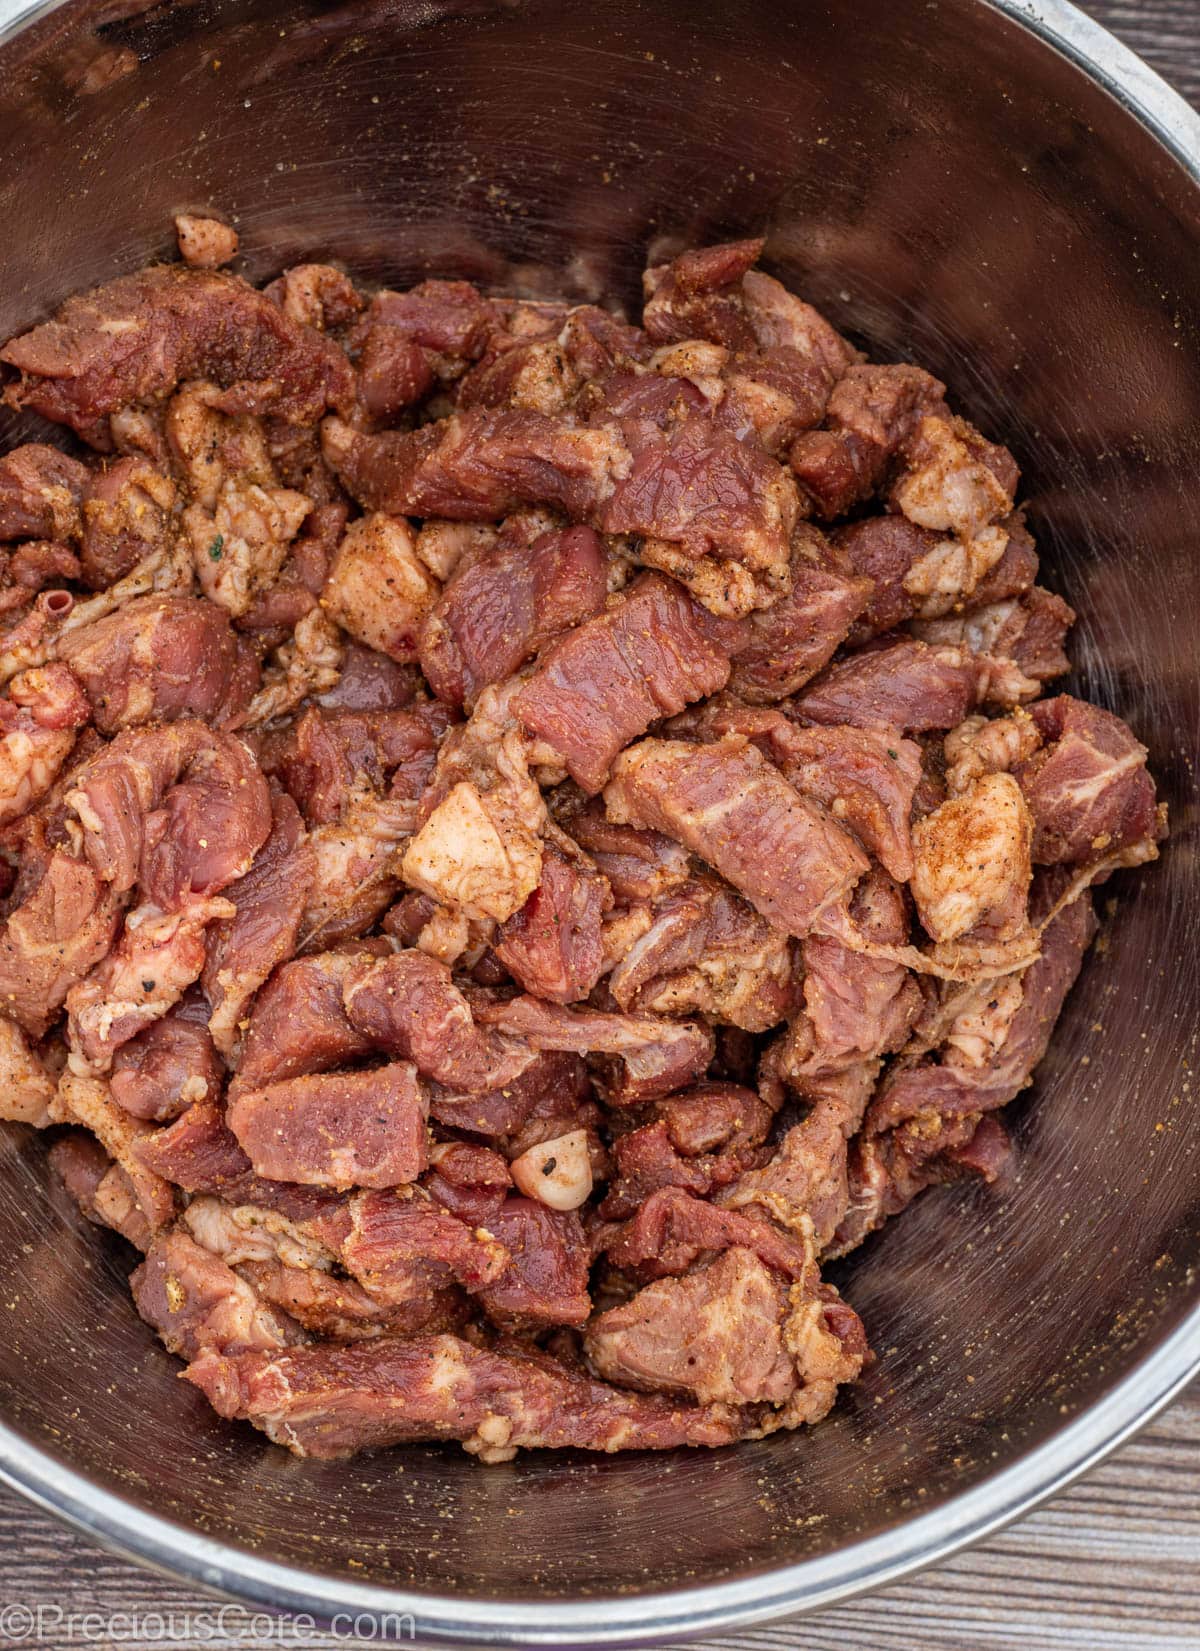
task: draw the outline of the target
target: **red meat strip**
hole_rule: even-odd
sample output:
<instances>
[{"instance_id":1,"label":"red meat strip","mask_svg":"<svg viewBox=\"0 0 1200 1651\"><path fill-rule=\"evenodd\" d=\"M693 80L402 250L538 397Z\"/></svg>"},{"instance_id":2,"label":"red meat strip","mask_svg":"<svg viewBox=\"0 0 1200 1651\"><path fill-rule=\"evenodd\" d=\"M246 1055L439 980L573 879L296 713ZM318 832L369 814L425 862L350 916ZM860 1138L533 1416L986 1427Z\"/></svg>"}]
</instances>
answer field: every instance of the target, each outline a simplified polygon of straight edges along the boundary
<instances>
[{"instance_id":1,"label":"red meat strip","mask_svg":"<svg viewBox=\"0 0 1200 1651\"><path fill-rule=\"evenodd\" d=\"M421 1073L458 1092L483 1093L505 1086L527 1068L533 1056L525 1041L506 1037L476 1025L469 1003L452 980L448 966L420 951L405 950L375 962L361 961L346 975L342 997L350 1024L367 1039L370 1045L412 1062Z\"/></svg>"},{"instance_id":2,"label":"red meat strip","mask_svg":"<svg viewBox=\"0 0 1200 1651\"><path fill-rule=\"evenodd\" d=\"M684 849L663 833L617 824L607 819L602 802L597 798L571 814L564 822L569 833L584 850L608 882L615 899L622 902L653 901L685 880L689 874L689 857Z\"/></svg>"},{"instance_id":3,"label":"red meat strip","mask_svg":"<svg viewBox=\"0 0 1200 1651\"><path fill-rule=\"evenodd\" d=\"M622 1069L613 1076L609 1098L615 1105L631 1105L684 1088L706 1070L713 1053L712 1033L695 1021L670 1022L655 1016L613 1014L591 1009L572 1009L546 1004L528 995L507 1002L481 1003L476 1006L476 1018L515 1037L525 1038L535 1048L616 1057Z\"/></svg>"},{"instance_id":4,"label":"red meat strip","mask_svg":"<svg viewBox=\"0 0 1200 1651\"><path fill-rule=\"evenodd\" d=\"M61 1009L69 990L105 958L116 935L121 906L113 891L89 865L62 851L53 851L40 866L21 867L33 885L25 893L19 880L16 893L20 901L0 929L0 1000L6 1013L32 1036L42 1037Z\"/></svg>"},{"instance_id":5,"label":"red meat strip","mask_svg":"<svg viewBox=\"0 0 1200 1651\"><path fill-rule=\"evenodd\" d=\"M260 1177L335 1188L358 1186L386 1188L413 1182L426 1166L424 1107L412 1065L399 1061L377 1070L307 1075L278 1082L256 1091L243 1087L228 1108L228 1124Z\"/></svg>"},{"instance_id":6,"label":"red meat strip","mask_svg":"<svg viewBox=\"0 0 1200 1651\"><path fill-rule=\"evenodd\" d=\"M311 827L339 821L355 798L371 791L381 795L398 771L403 794L419 794L432 770L438 743L451 719L445 708L425 705L406 709L365 711L306 709L263 760L277 774Z\"/></svg>"},{"instance_id":7,"label":"red meat strip","mask_svg":"<svg viewBox=\"0 0 1200 1651\"><path fill-rule=\"evenodd\" d=\"M796 792L755 747L736 735L706 746L655 738L643 741L618 757L604 800L610 817L619 822L664 831L713 866L783 933L804 935L826 907L840 900L868 867L866 856L844 831Z\"/></svg>"},{"instance_id":8,"label":"red meat strip","mask_svg":"<svg viewBox=\"0 0 1200 1651\"><path fill-rule=\"evenodd\" d=\"M174 529L172 511L177 491L168 477L138 456L123 457L99 472L91 481L82 506L83 526L80 544L81 577L92 589L102 590L126 575L143 560L168 548Z\"/></svg>"},{"instance_id":9,"label":"red meat strip","mask_svg":"<svg viewBox=\"0 0 1200 1651\"><path fill-rule=\"evenodd\" d=\"M169 1350L191 1360L205 1353L235 1354L283 1348L305 1339L297 1324L259 1300L253 1289L220 1259L203 1248L177 1226L157 1235L131 1279L134 1301L141 1316L157 1330Z\"/></svg>"},{"instance_id":10,"label":"red meat strip","mask_svg":"<svg viewBox=\"0 0 1200 1651\"><path fill-rule=\"evenodd\" d=\"M342 985L363 956L372 957L388 949L386 943L366 944L292 960L276 970L255 1000L238 1073L237 1084L258 1086L305 1074L330 1070L357 1060L370 1053L373 1045L347 1018L342 1001Z\"/></svg>"},{"instance_id":11,"label":"red meat strip","mask_svg":"<svg viewBox=\"0 0 1200 1651\"><path fill-rule=\"evenodd\" d=\"M618 1268L635 1270L640 1277L651 1278L683 1274L706 1252L718 1252L736 1246L753 1251L765 1264L791 1280L802 1280L811 1266L811 1254L805 1242L775 1226L770 1221L711 1204L676 1186L652 1192L637 1212L606 1242L605 1253Z\"/></svg>"},{"instance_id":12,"label":"red meat strip","mask_svg":"<svg viewBox=\"0 0 1200 1651\"><path fill-rule=\"evenodd\" d=\"M607 594L607 558L600 540L590 528L575 527L543 533L529 544L501 541L491 550L459 566L426 620L418 643L422 669L438 697L453 705L472 704L483 687L510 676L546 642L601 610Z\"/></svg>"},{"instance_id":13,"label":"red meat strip","mask_svg":"<svg viewBox=\"0 0 1200 1651\"><path fill-rule=\"evenodd\" d=\"M447 1334L306 1349L290 1354L251 1353L232 1358L212 1354L195 1361L185 1373L223 1416L245 1418L299 1455L327 1459L422 1438L462 1440L466 1449L486 1460L506 1460L517 1448L660 1449L729 1443L751 1431L754 1420L722 1407L694 1407L652 1396L624 1392L576 1373L547 1356L528 1351L488 1352Z\"/></svg>"},{"instance_id":14,"label":"red meat strip","mask_svg":"<svg viewBox=\"0 0 1200 1651\"><path fill-rule=\"evenodd\" d=\"M905 640L857 653L833 664L791 703L795 714L809 722L867 727L882 725L904 732L918 732L955 727L982 698L980 666L975 656L961 648L946 646L934 647L919 641Z\"/></svg>"},{"instance_id":15,"label":"red meat strip","mask_svg":"<svg viewBox=\"0 0 1200 1651\"><path fill-rule=\"evenodd\" d=\"M317 333L289 319L265 296L235 276L174 265L151 267L67 300L52 320L9 342L0 352L0 359L21 371L21 382L7 393L11 402L68 425L97 446L108 447L106 416L132 403L163 400L181 381L211 378L228 390L226 411L272 411L297 423L313 423L330 405L348 409L353 399L353 374L341 350Z\"/></svg>"},{"instance_id":16,"label":"red meat strip","mask_svg":"<svg viewBox=\"0 0 1200 1651\"><path fill-rule=\"evenodd\" d=\"M542 1050L527 1069L498 1090L476 1095L457 1093L433 1084L429 1085L431 1114L440 1123L475 1134L493 1137L509 1137L521 1130L532 1117L573 1116L581 1104L591 1101L592 1090L583 1061L577 1054Z\"/></svg>"},{"instance_id":17,"label":"red meat strip","mask_svg":"<svg viewBox=\"0 0 1200 1651\"><path fill-rule=\"evenodd\" d=\"M656 721L723 687L729 675L729 657L705 631L702 611L676 583L657 574L645 574L605 613L585 623L548 650L515 700L516 713L529 731L555 748L582 789L594 793L601 788L618 753Z\"/></svg>"},{"instance_id":18,"label":"red meat strip","mask_svg":"<svg viewBox=\"0 0 1200 1651\"><path fill-rule=\"evenodd\" d=\"M511 1261L508 1248L484 1228L462 1220L418 1188L405 1197L389 1191L361 1193L340 1209L314 1224L316 1233L328 1241L342 1263L380 1304L394 1306L409 1302L454 1281L473 1293L497 1281Z\"/></svg>"},{"instance_id":19,"label":"red meat strip","mask_svg":"<svg viewBox=\"0 0 1200 1651\"><path fill-rule=\"evenodd\" d=\"M240 1046L243 1021L256 994L276 966L293 957L314 873L313 860L295 804L285 795L275 790L271 795L272 829L249 871L225 889L225 896L237 908L234 916L215 923L208 932L202 981L211 1011L212 1036L223 1055L232 1059Z\"/></svg>"},{"instance_id":20,"label":"red meat strip","mask_svg":"<svg viewBox=\"0 0 1200 1651\"><path fill-rule=\"evenodd\" d=\"M538 1328L553 1325L583 1325L592 1312L588 1289L590 1254L578 1214L554 1210L527 1198L510 1196L486 1218L486 1228L509 1251L510 1261L495 1281L480 1288L475 1296L493 1322L507 1329Z\"/></svg>"}]
</instances>

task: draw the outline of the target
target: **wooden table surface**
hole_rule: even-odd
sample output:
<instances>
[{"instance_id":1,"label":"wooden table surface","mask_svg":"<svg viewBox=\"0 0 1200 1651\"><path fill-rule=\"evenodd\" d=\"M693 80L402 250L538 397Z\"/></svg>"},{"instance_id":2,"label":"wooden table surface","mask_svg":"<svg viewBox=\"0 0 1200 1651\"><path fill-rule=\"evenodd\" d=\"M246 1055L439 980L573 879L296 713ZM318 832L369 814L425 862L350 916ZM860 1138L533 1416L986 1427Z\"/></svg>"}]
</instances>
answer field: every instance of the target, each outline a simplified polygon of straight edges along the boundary
<instances>
[{"instance_id":1,"label":"wooden table surface","mask_svg":"<svg viewBox=\"0 0 1200 1651\"><path fill-rule=\"evenodd\" d=\"M726 1651L994 1651L1182 1651L1200 1651L1200 1387L1199 1382L1135 1441L1064 1494L988 1543L898 1586L818 1615L707 1642ZM106 1554L0 1489L0 1645L94 1646L106 1651L154 1651L164 1645L250 1651L253 1647L303 1645L330 1651L347 1640L280 1624L269 1633L261 1621L235 1607L216 1620L213 1602ZM1083 0L1083 8L1112 29L1194 102L1200 103L1200 0ZM4 1607L15 1603L43 1613L41 1634L4 1633ZM71 1630L52 1626L58 1611L96 1614Z\"/></svg>"}]
</instances>

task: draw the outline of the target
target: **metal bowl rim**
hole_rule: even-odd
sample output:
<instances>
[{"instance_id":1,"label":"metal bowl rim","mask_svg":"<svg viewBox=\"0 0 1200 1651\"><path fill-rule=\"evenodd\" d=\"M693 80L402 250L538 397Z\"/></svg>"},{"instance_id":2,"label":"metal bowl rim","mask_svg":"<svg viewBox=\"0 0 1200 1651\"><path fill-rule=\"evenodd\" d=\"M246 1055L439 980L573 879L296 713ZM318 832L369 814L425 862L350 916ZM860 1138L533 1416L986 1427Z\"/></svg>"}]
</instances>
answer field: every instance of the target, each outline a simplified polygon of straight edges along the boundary
<instances>
[{"instance_id":1,"label":"metal bowl rim","mask_svg":"<svg viewBox=\"0 0 1200 1651\"><path fill-rule=\"evenodd\" d=\"M1181 1324L1111 1390L1021 1459L940 1508L836 1551L738 1580L626 1597L534 1602L453 1597L341 1580L257 1556L202 1535L184 1524L147 1512L90 1482L0 1420L0 1482L108 1549L174 1578L253 1605L288 1613L307 1613L322 1623L374 1619L388 1633L459 1644L533 1646L612 1646L641 1644L747 1626L798 1612L815 1611L899 1580L995 1533L1077 1479L1144 1427L1200 1372L1200 1298ZM1200 187L1200 115L1138 56L1067 0L978 0L1020 24L1081 70L1156 138ZM66 0L0 0L0 47Z\"/></svg>"}]
</instances>

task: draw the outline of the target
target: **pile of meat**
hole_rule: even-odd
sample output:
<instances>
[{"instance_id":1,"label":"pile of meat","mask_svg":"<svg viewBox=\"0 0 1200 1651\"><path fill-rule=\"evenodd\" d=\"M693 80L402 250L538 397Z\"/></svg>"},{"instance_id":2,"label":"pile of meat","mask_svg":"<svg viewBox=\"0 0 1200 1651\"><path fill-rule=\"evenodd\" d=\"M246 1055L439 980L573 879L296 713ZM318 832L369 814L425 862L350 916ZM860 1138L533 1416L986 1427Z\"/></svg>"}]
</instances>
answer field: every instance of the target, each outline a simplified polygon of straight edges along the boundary
<instances>
[{"instance_id":1,"label":"pile of meat","mask_svg":"<svg viewBox=\"0 0 1200 1651\"><path fill-rule=\"evenodd\" d=\"M8 399L81 438L19 446L0 460L0 989L3 1116L56 1130L51 1160L83 1210L144 1252L131 1280L136 1305L216 1408L313 1457L418 1439L454 1439L488 1462L530 1445L608 1450L721 1444L820 1419L869 1356L862 1322L820 1272L935 1181L998 1174L1007 1146L998 1111L1029 1083L1095 928L1088 885L1154 855L1166 827L1140 743L1115 715L1045 687L1065 671L1070 608L1040 585L1012 457L948 409L942 384L914 365L870 365L812 309L756 267L756 240L688 253L647 271L640 327L597 307L490 297L452 280L364 295L335 267L302 265L260 291L216 267L234 248L222 225L181 223L182 262L113 280L4 347Z\"/></svg>"}]
</instances>

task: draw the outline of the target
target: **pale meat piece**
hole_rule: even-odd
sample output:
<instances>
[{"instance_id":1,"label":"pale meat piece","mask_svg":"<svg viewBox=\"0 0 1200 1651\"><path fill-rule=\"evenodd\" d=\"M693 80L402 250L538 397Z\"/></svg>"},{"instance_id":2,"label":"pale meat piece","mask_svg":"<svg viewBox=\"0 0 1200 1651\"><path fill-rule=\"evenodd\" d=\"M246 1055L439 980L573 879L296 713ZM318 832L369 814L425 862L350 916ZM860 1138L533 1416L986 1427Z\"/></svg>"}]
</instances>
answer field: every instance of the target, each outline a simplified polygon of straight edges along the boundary
<instances>
[{"instance_id":1,"label":"pale meat piece","mask_svg":"<svg viewBox=\"0 0 1200 1651\"><path fill-rule=\"evenodd\" d=\"M350 407L353 391L352 371L342 352L314 332L286 318L266 297L233 275L159 265L66 300L54 319L7 343L0 358L21 372L20 382L7 393L10 401L70 426L97 445L107 446L106 417L129 403L160 400L184 380L212 376L227 390L228 411L272 410L297 422L313 421L329 406Z\"/></svg>"},{"instance_id":2,"label":"pale meat piece","mask_svg":"<svg viewBox=\"0 0 1200 1651\"><path fill-rule=\"evenodd\" d=\"M913 633L932 645L962 646L977 654L1010 659L1024 675L1042 684L1071 670L1065 647L1066 637L1077 615L1060 596L1035 585L1022 594L990 601L963 614L913 623Z\"/></svg>"},{"instance_id":3,"label":"pale meat piece","mask_svg":"<svg viewBox=\"0 0 1200 1651\"><path fill-rule=\"evenodd\" d=\"M877 491L924 413L943 408L944 385L919 368L908 365L863 364L849 364L830 394L824 428L798 435L788 456L801 488L818 516L829 521L843 515Z\"/></svg>"},{"instance_id":4,"label":"pale meat piece","mask_svg":"<svg viewBox=\"0 0 1200 1651\"><path fill-rule=\"evenodd\" d=\"M585 623L546 652L513 703L517 714L529 732L559 753L572 776L586 792L600 790L618 753L657 719L683 710L686 705L722 688L729 675L729 657L705 628L702 613L677 584L656 574L643 575L602 614Z\"/></svg>"},{"instance_id":5,"label":"pale meat piece","mask_svg":"<svg viewBox=\"0 0 1200 1651\"><path fill-rule=\"evenodd\" d=\"M18 1024L0 1015L0 1117L7 1121L22 1122L41 1129L52 1122L50 1103L56 1090L56 1079Z\"/></svg>"},{"instance_id":6,"label":"pale meat piece","mask_svg":"<svg viewBox=\"0 0 1200 1651\"><path fill-rule=\"evenodd\" d=\"M278 306L291 321L318 331L325 331L349 324L364 309L364 303L346 273L329 264L306 263L292 266L263 290L263 295Z\"/></svg>"},{"instance_id":7,"label":"pale meat piece","mask_svg":"<svg viewBox=\"0 0 1200 1651\"><path fill-rule=\"evenodd\" d=\"M55 1122L81 1125L92 1132L112 1160L127 1176L135 1204L150 1233L170 1224L175 1214L175 1195L172 1186L141 1155L140 1149L156 1133L155 1126L132 1117L114 1102L106 1082L101 1079L77 1075L68 1070L63 1073L49 1110Z\"/></svg>"},{"instance_id":8,"label":"pale meat piece","mask_svg":"<svg viewBox=\"0 0 1200 1651\"><path fill-rule=\"evenodd\" d=\"M418 644L427 616L439 597L439 586L416 555L414 533L402 518L377 512L350 523L341 541L320 600L328 615L360 643L376 649L399 662L411 662L418 658Z\"/></svg>"},{"instance_id":9,"label":"pale meat piece","mask_svg":"<svg viewBox=\"0 0 1200 1651\"><path fill-rule=\"evenodd\" d=\"M236 231L219 220L191 214L177 214L174 221L180 254L186 264L192 268L215 269L231 261L237 255L239 240Z\"/></svg>"},{"instance_id":10,"label":"pale meat piece","mask_svg":"<svg viewBox=\"0 0 1200 1651\"><path fill-rule=\"evenodd\" d=\"M1011 772L1039 749L1042 743L1041 733L1031 715L1022 708L1010 715L988 720L982 716L970 717L946 734L943 743L946 789L952 795L960 794L986 774Z\"/></svg>"},{"instance_id":11,"label":"pale meat piece","mask_svg":"<svg viewBox=\"0 0 1200 1651\"><path fill-rule=\"evenodd\" d=\"M236 726L253 728L291 713L309 696L318 697L336 689L346 653L341 631L318 606L298 621L291 636L275 650L272 661L263 672L262 685L236 720Z\"/></svg>"},{"instance_id":12,"label":"pale meat piece","mask_svg":"<svg viewBox=\"0 0 1200 1651\"><path fill-rule=\"evenodd\" d=\"M967 542L1012 511L1019 472L1008 450L986 441L968 421L928 410L905 441L903 469L891 488L891 503L917 525L940 532L950 532Z\"/></svg>"},{"instance_id":13,"label":"pale meat piece","mask_svg":"<svg viewBox=\"0 0 1200 1651\"><path fill-rule=\"evenodd\" d=\"M32 1037L42 1037L59 1013L70 989L106 957L119 926L121 902L111 887L88 864L67 853L55 850L39 865L25 864L16 891L19 901L0 928L0 1007Z\"/></svg>"},{"instance_id":14,"label":"pale meat piece","mask_svg":"<svg viewBox=\"0 0 1200 1651\"><path fill-rule=\"evenodd\" d=\"M656 1449L725 1444L752 1433L756 1419L723 1406L696 1407L649 1395L628 1393L588 1378L536 1351L487 1352L451 1335L376 1340L347 1347L319 1346L289 1354L252 1353L233 1358L212 1354L194 1361L185 1373L223 1416L245 1418L298 1455L325 1460L414 1439L459 1439L467 1451L485 1461L506 1461L520 1448L573 1448L612 1452L623 1448Z\"/></svg>"},{"instance_id":15,"label":"pale meat piece","mask_svg":"<svg viewBox=\"0 0 1200 1651\"><path fill-rule=\"evenodd\" d=\"M118 1232L137 1249L144 1251L151 1242L151 1231L134 1198L131 1185L124 1171L114 1163L94 1136L83 1129L71 1129L60 1133L47 1154L48 1162L88 1221Z\"/></svg>"},{"instance_id":16,"label":"pale meat piece","mask_svg":"<svg viewBox=\"0 0 1200 1651\"><path fill-rule=\"evenodd\" d=\"M729 736L712 744L694 745L682 741L650 739L628 749L618 758L604 798L610 819L663 832L708 862L783 933L801 936L809 931L825 908L841 900L867 868L868 860L859 847L837 824L796 792L760 752L740 736Z\"/></svg>"},{"instance_id":17,"label":"pale meat piece","mask_svg":"<svg viewBox=\"0 0 1200 1651\"><path fill-rule=\"evenodd\" d=\"M1027 908L1032 869L1033 820L1017 781L1009 774L992 773L975 780L971 786L918 821L913 830L914 860L911 888L921 923L934 942L953 941L982 928L992 940L1003 941L1016 937L1028 924Z\"/></svg>"}]
</instances>

